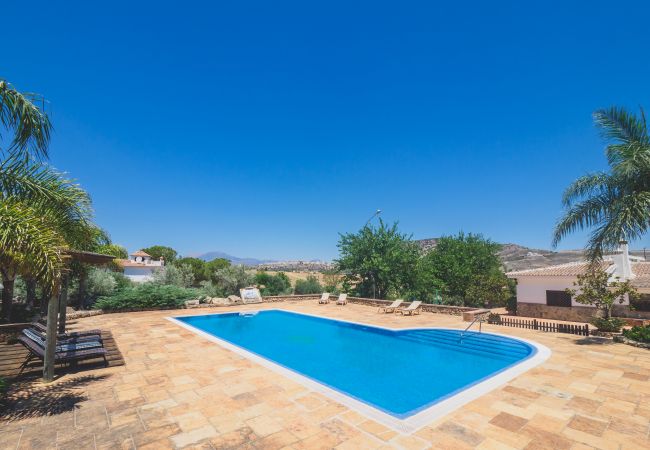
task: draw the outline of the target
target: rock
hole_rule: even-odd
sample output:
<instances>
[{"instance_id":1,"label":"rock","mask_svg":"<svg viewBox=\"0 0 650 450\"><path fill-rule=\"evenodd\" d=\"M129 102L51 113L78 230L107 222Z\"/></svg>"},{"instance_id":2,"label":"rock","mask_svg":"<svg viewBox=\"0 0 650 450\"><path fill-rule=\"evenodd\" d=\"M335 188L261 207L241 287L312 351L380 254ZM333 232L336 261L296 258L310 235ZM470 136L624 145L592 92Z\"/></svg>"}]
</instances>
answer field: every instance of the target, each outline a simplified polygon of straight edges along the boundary
<instances>
[{"instance_id":1,"label":"rock","mask_svg":"<svg viewBox=\"0 0 650 450\"><path fill-rule=\"evenodd\" d=\"M242 302L241 298L239 296L235 295L229 295L227 299L228 300L230 304L241 304Z\"/></svg>"},{"instance_id":2,"label":"rock","mask_svg":"<svg viewBox=\"0 0 650 450\"><path fill-rule=\"evenodd\" d=\"M230 301L226 298L222 298L212 297L214 298L210 298L210 304L219 305L229 305L230 303Z\"/></svg>"},{"instance_id":3,"label":"rock","mask_svg":"<svg viewBox=\"0 0 650 450\"><path fill-rule=\"evenodd\" d=\"M201 302L197 299L195 300L189 300L185 301L185 304L186 308L198 308L200 303Z\"/></svg>"}]
</instances>

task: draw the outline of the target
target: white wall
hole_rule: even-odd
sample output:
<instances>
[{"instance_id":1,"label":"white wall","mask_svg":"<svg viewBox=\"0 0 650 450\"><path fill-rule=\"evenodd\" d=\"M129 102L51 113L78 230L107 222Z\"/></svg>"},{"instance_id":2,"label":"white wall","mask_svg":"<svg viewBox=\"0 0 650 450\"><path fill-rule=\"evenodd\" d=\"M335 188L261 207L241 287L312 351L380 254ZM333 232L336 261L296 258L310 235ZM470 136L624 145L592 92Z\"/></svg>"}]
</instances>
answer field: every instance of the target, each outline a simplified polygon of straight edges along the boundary
<instances>
[{"instance_id":1,"label":"white wall","mask_svg":"<svg viewBox=\"0 0 650 450\"><path fill-rule=\"evenodd\" d=\"M563 291L568 288L575 289L573 282L577 280L575 277L550 277L534 276L532 277L522 277L517 279L517 302L525 303L546 304L546 290ZM572 298L572 306L591 306L589 305L581 305Z\"/></svg>"},{"instance_id":2,"label":"white wall","mask_svg":"<svg viewBox=\"0 0 650 450\"><path fill-rule=\"evenodd\" d=\"M124 267L124 275L130 279L135 282L145 282L153 280L153 273L156 267Z\"/></svg>"}]
</instances>

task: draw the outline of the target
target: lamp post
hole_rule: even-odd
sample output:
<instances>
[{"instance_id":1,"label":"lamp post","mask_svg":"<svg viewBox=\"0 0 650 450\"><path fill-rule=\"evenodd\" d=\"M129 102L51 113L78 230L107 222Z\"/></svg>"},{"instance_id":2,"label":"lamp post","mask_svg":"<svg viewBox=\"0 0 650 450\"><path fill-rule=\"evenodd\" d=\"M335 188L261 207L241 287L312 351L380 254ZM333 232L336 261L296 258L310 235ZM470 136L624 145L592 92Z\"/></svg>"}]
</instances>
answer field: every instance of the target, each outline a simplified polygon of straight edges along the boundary
<instances>
[{"instance_id":1,"label":"lamp post","mask_svg":"<svg viewBox=\"0 0 650 450\"><path fill-rule=\"evenodd\" d=\"M368 227L369 223L376 217L380 215L382 211L379 209L377 209L370 218L369 218L364 226L364 228ZM373 299L377 298L376 297L376 285L375 278L374 274L371 274L372 281L373 285Z\"/></svg>"},{"instance_id":2,"label":"lamp post","mask_svg":"<svg viewBox=\"0 0 650 450\"><path fill-rule=\"evenodd\" d=\"M364 228L368 226L371 221L376 217L378 217L381 213L382 211L379 209L377 209L373 214L367 221L364 226Z\"/></svg>"}]
</instances>

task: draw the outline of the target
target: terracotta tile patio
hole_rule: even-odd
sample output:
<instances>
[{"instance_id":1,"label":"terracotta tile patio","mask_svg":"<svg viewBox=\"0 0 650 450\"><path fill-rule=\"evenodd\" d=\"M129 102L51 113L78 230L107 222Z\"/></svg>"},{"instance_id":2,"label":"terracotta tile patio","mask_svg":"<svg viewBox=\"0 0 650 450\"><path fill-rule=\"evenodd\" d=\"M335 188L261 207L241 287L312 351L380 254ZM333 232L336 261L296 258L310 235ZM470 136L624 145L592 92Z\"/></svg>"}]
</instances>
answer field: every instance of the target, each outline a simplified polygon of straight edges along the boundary
<instances>
[{"instance_id":1,"label":"terracotta tile patio","mask_svg":"<svg viewBox=\"0 0 650 450\"><path fill-rule=\"evenodd\" d=\"M65 375L55 383L64 397L57 399L63 406L49 416L38 415L0 423L0 448L106 449L111 448L163 449L167 448L330 449L401 448L480 449L646 449L650 448L650 351L620 344L600 345L587 338L486 325L487 330L534 340L549 347L554 353L545 363L410 435L400 434L272 371L258 365L164 319L168 316L226 312L229 308L112 314L78 320L76 328L102 328L111 332L123 356L126 365ZM461 328L465 325L459 317L426 313L415 317L378 315L374 308L352 304L319 306L314 301L240 307L236 309L280 308L393 327L436 326ZM32 382L29 395L32 400L52 401L52 389Z\"/></svg>"}]
</instances>

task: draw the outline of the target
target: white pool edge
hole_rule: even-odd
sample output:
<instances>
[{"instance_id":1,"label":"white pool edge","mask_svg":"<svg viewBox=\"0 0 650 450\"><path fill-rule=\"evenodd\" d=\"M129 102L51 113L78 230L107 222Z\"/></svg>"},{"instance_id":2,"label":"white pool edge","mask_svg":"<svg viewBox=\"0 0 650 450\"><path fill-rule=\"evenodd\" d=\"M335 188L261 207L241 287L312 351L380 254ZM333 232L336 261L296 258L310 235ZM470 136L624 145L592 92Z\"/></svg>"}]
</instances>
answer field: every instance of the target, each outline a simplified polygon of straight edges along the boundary
<instances>
[{"instance_id":1,"label":"white pool edge","mask_svg":"<svg viewBox=\"0 0 650 450\"><path fill-rule=\"evenodd\" d=\"M522 338L489 332L481 333L518 340L528 344L536 349L536 353L527 359L461 391L405 419L399 419L316 381L224 340L196 328L173 317L166 317L166 319L229 350L261 365L339 403L402 434L410 434L422 427L448 414L466 404L492 391L547 360L551 354L551 350L542 344ZM443 329L459 331L455 328L433 327L391 328L365 323L332 318L277 308L241 311L246 313L275 310L364 326L393 331L400 331L418 329ZM240 311L230 311L221 313L187 315L181 317L187 317L237 313Z\"/></svg>"}]
</instances>

